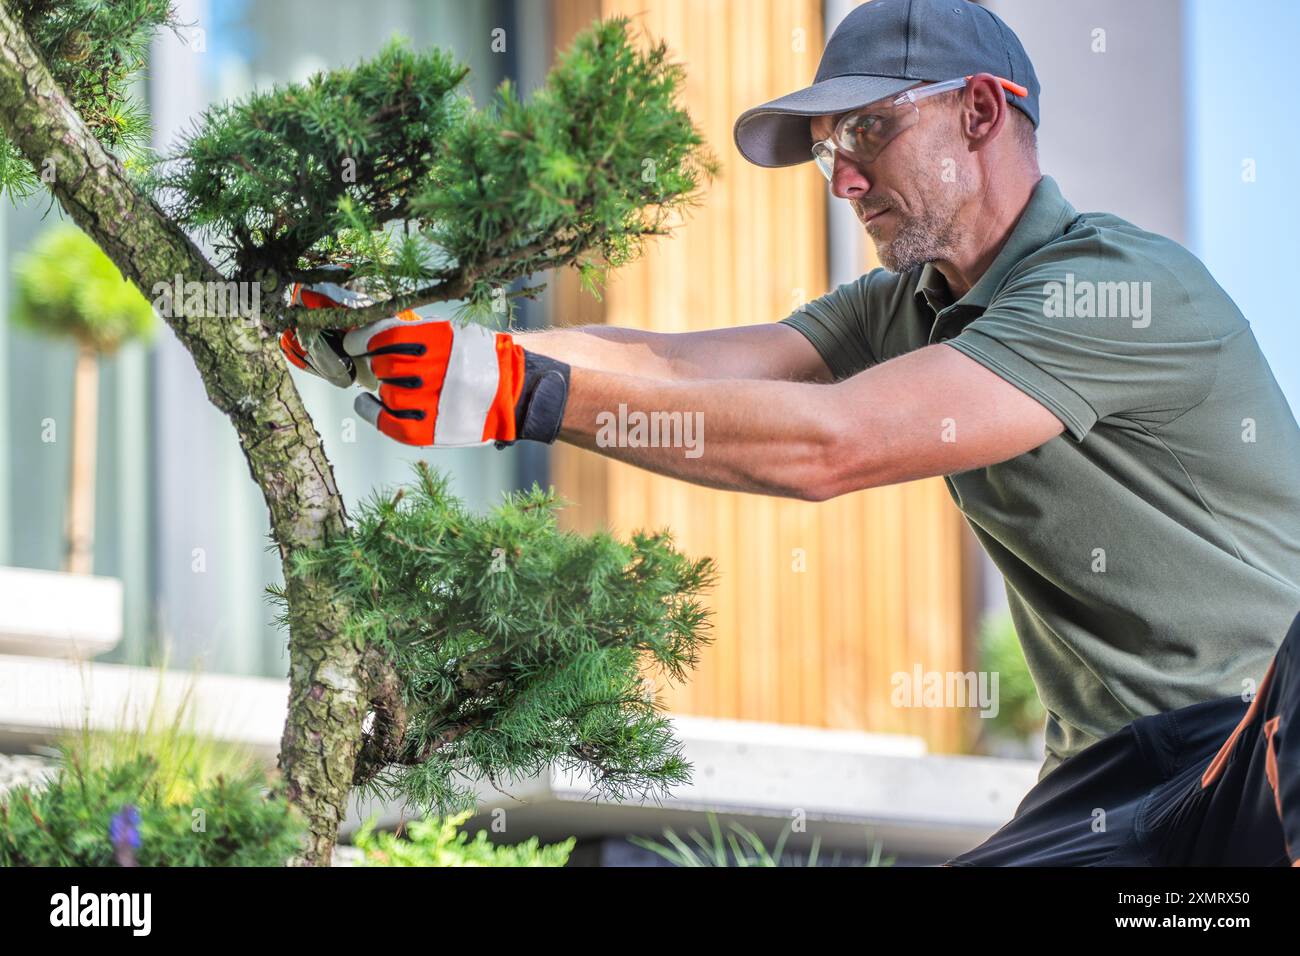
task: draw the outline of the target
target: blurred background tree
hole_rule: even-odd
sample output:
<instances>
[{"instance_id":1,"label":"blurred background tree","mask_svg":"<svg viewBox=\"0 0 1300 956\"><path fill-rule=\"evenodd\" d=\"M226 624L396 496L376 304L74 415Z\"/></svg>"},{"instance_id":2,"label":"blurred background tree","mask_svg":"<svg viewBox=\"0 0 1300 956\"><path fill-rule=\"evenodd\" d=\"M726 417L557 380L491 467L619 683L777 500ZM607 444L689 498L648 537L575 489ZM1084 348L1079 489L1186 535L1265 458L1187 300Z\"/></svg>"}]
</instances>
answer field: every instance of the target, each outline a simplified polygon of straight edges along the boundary
<instances>
[{"instance_id":1,"label":"blurred background tree","mask_svg":"<svg viewBox=\"0 0 1300 956\"><path fill-rule=\"evenodd\" d=\"M71 425L72 445L63 569L72 573L89 574L93 572L99 368L101 358L114 354L127 341L152 337L156 321L150 304L91 239L75 226L61 225L48 230L16 264L16 292L11 315L15 322L39 334L70 339L77 350ZM57 441L57 424L53 425L52 439Z\"/></svg>"}]
</instances>

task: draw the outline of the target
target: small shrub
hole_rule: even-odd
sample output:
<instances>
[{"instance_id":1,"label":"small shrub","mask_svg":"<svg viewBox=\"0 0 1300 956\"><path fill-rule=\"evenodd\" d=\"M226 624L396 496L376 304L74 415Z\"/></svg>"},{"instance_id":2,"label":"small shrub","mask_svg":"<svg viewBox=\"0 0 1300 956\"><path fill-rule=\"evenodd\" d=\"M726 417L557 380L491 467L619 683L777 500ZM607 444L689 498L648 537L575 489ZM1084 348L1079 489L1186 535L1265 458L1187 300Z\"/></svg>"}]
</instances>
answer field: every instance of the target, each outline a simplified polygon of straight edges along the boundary
<instances>
[{"instance_id":1,"label":"small shrub","mask_svg":"<svg viewBox=\"0 0 1300 956\"><path fill-rule=\"evenodd\" d=\"M634 845L652 852L678 867L778 867L782 865L815 867L819 865L820 837L815 837L807 857L798 857L784 852L786 842L793 830L793 821L788 822L770 851L757 834L737 822L729 822L730 833L723 835L716 813L711 811L707 815L711 838L706 838L694 829L688 834L695 846L689 844L670 828L664 828L665 843L637 836L628 836L628 841ZM889 867L896 861L894 857L883 858L881 842L873 840L870 858L862 865L869 867ZM837 850L828 866L839 866L840 854Z\"/></svg>"},{"instance_id":2,"label":"small shrub","mask_svg":"<svg viewBox=\"0 0 1300 956\"><path fill-rule=\"evenodd\" d=\"M152 696L143 699L137 690L124 700L114 726L108 729L91 728L86 722L57 742L65 763L76 763L87 770L107 770L145 756L155 762L151 779L159 788L163 803L194 803L196 789L223 776L228 779L252 772L259 760L247 746L219 740L196 729L193 715L196 673L185 683L178 699L166 694L166 665L156 669Z\"/></svg>"},{"instance_id":3,"label":"small shrub","mask_svg":"<svg viewBox=\"0 0 1300 956\"><path fill-rule=\"evenodd\" d=\"M488 841L486 830L479 830L472 841L459 827L472 815L469 811L445 817L429 817L409 823L406 838L384 832L375 832L373 819L359 830L353 844L364 851L366 866L406 866L558 867L565 865L576 841L573 837L559 843L541 846L536 836L518 845L497 845Z\"/></svg>"},{"instance_id":4,"label":"small shrub","mask_svg":"<svg viewBox=\"0 0 1300 956\"><path fill-rule=\"evenodd\" d=\"M303 826L295 811L280 799L266 796L261 772L251 767L231 776L223 774L193 787L190 801L168 800L168 782L160 777L158 761L144 754L117 765L87 767L71 754L55 778L43 788L24 786L6 793L0 806L0 866L281 866L298 850Z\"/></svg>"}]
</instances>

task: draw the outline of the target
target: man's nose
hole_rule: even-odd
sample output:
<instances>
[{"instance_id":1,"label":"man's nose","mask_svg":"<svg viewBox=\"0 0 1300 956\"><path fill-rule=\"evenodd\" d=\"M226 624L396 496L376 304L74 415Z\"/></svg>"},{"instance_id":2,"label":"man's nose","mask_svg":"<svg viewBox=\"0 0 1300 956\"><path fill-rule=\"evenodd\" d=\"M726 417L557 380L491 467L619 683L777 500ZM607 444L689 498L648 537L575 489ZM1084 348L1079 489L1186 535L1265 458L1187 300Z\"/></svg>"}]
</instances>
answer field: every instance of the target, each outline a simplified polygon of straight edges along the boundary
<instances>
[{"instance_id":1,"label":"man's nose","mask_svg":"<svg viewBox=\"0 0 1300 956\"><path fill-rule=\"evenodd\" d=\"M833 196L844 199L856 199L870 191L871 182L862 167L837 150L831 184Z\"/></svg>"}]
</instances>

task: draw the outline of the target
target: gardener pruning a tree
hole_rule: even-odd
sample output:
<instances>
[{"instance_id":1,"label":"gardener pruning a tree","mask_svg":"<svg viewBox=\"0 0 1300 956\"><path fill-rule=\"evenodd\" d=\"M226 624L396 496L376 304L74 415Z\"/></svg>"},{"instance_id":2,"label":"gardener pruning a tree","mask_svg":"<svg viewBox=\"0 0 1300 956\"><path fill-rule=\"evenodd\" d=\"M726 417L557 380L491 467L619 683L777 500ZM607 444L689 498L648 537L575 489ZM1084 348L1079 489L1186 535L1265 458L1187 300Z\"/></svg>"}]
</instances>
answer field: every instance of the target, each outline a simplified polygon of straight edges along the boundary
<instances>
[{"instance_id":1,"label":"gardener pruning a tree","mask_svg":"<svg viewBox=\"0 0 1300 956\"><path fill-rule=\"evenodd\" d=\"M1019 39L992 12L961 0L874 0L855 9L830 38L813 85L747 111L735 124L736 145L748 161L773 168L813 161L860 219L884 264L778 321L673 335L604 327L511 334L402 314L339 332L282 339L292 360L337 382L378 385L357 400L359 413L397 441L435 447L562 440L656 472L711 487L819 501L865 488L939 475L1006 580L1013 618L1048 717L1041 778L1006 827L952 864L1300 864L1300 674L1300 489L1300 431L1244 318L1198 260L1178 244L1106 213L1078 213L1037 165L1040 84ZM704 453L598 441L599 418L624 404L632 411L701 414L708 427ZM344 305L342 288L315 287L318 306Z\"/></svg>"},{"instance_id":2,"label":"gardener pruning a tree","mask_svg":"<svg viewBox=\"0 0 1300 956\"><path fill-rule=\"evenodd\" d=\"M514 283L562 266L576 269L586 288L638 255L645 237L661 237L715 166L677 95L685 74L660 43L636 45L623 18L600 21L580 34L525 103L507 82L481 107L465 91L466 68L446 49L413 50L397 39L368 59L214 106L196 119L173 152L153 155L148 110L131 95L157 31L182 28L168 0L1 0L0 5L0 190L15 198L47 195L103 250L123 277L148 297L192 361L210 402L226 416L264 501L285 580L268 584L288 628L288 707L270 816L291 805L307 825L293 862L328 866L348 801L364 791L442 815L476 806L473 784L561 769L587 774L595 792L617 797L666 790L691 776L649 678L684 679L706 638L707 612L696 598L712 577L710 559L680 555L667 532L584 536L557 529L554 494L537 488L515 493L488 514L471 514L426 463L408 488L379 490L347 511L322 440L281 357L282 331L297 326L310 356L321 344L302 324L314 316L322 329L373 322L431 302L460 302L471 315L533 290ZM552 382L527 386L525 428L513 428L509 403L539 361L497 344L497 373L479 429L506 441L545 436ZM52 832L30 802L9 815L0 857L12 861L111 857L109 808L95 803L92 834L73 848ZM446 333L430 325L415 343L367 335L374 373L398 377ZM190 832L179 805L161 805L146 773L117 774L114 800ZM434 428L398 414L408 441L432 441ZM254 311L232 309L231 288L257 297ZM451 364L473 368L481 352L456 358L473 339L464 335ZM322 308L331 281L342 304ZM212 253L202 252L187 233L202 236ZM194 840L223 840L218 827ZM46 303L35 320L53 323Z\"/></svg>"}]
</instances>

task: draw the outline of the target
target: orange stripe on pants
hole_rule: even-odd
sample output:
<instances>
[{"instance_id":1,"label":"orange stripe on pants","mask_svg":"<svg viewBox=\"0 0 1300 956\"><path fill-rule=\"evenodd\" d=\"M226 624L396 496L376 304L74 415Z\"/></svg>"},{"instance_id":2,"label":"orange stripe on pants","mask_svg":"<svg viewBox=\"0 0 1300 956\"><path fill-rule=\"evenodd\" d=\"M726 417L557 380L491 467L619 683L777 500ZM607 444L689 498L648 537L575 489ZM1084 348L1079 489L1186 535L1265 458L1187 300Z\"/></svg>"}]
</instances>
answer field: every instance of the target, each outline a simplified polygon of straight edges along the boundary
<instances>
[{"instance_id":1,"label":"orange stripe on pants","mask_svg":"<svg viewBox=\"0 0 1300 956\"><path fill-rule=\"evenodd\" d=\"M1270 665L1247 711L1215 756L1202 776L1202 789L1212 784L1221 776L1225 769L1235 743L1262 708L1264 699L1274 673L1276 662L1276 655Z\"/></svg>"}]
</instances>

